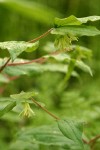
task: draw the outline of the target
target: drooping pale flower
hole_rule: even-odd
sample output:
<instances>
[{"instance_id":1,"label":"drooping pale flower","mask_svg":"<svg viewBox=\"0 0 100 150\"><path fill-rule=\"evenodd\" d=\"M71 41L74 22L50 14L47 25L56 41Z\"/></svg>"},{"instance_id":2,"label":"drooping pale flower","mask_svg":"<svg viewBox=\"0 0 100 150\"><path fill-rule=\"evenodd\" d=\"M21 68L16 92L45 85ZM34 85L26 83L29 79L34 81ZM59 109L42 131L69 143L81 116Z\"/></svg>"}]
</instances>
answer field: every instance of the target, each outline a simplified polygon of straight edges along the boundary
<instances>
[{"instance_id":1,"label":"drooping pale flower","mask_svg":"<svg viewBox=\"0 0 100 150\"><path fill-rule=\"evenodd\" d=\"M35 114L33 110L31 108L29 104L29 103L26 102L23 104L24 108L23 110L20 114L21 116L28 117L28 118L32 116L35 116Z\"/></svg>"}]
</instances>

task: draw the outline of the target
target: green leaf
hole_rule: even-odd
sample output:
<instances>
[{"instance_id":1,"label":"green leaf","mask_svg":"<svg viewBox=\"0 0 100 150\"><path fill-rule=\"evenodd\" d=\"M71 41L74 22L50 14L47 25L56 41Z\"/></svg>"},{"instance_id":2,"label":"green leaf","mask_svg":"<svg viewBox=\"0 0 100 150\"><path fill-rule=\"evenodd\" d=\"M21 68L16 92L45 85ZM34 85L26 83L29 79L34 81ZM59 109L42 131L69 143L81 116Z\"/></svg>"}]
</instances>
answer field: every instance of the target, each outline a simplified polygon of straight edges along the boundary
<instances>
[{"instance_id":1,"label":"green leaf","mask_svg":"<svg viewBox=\"0 0 100 150\"><path fill-rule=\"evenodd\" d=\"M22 100L26 100L36 95L38 93L31 91L33 92L26 92L22 91L20 94L16 94L10 95L10 97L16 100L20 100L20 103Z\"/></svg>"},{"instance_id":2,"label":"green leaf","mask_svg":"<svg viewBox=\"0 0 100 150\"><path fill-rule=\"evenodd\" d=\"M54 22L54 26L55 28L62 27L69 25L80 25L84 23L87 23L88 21L92 21L91 22L100 20L100 16L91 16L80 18L75 17L75 16L72 15L66 18L61 19L59 18L55 18Z\"/></svg>"},{"instance_id":3,"label":"green leaf","mask_svg":"<svg viewBox=\"0 0 100 150\"><path fill-rule=\"evenodd\" d=\"M77 18L81 23L87 23L89 21L93 21L91 22L100 20L100 16L87 16L89 17Z\"/></svg>"},{"instance_id":4,"label":"green leaf","mask_svg":"<svg viewBox=\"0 0 100 150\"><path fill-rule=\"evenodd\" d=\"M82 142L82 137L83 127L83 123L82 122L78 122L71 120L59 120L58 122L58 126L61 131L64 135L65 136L70 139L76 141L74 142L79 142L80 144L80 138Z\"/></svg>"},{"instance_id":5,"label":"green leaf","mask_svg":"<svg viewBox=\"0 0 100 150\"><path fill-rule=\"evenodd\" d=\"M38 144L49 145L56 145L61 146L73 144L73 141L69 139L68 139L65 137L63 135L55 126L40 126L42 127L32 128L27 128L27 131L26 129L21 131L18 133L16 138L17 140L26 141L30 143L33 142Z\"/></svg>"},{"instance_id":6,"label":"green leaf","mask_svg":"<svg viewBox=\"0 0 100 150\"><path fill-rule=\"evenodd\" d=\"M59 120L58 122L58 126L60 130L63 134L64 136L71 140L75 142L74 148L72 145L72 149L75 149L75 148L75 144L77 148L76 149L79 150L87 150L85 149L84 148L84 144L82 140L83 125L83 123L78 122L70 120ZM71 145L70 146L71 148Z\"/></svg>"},{"instance_id":7,"label":"green leaf","mask_svg":"<svg viewBox=\"0 0 100 150\"><path fill-rule=\"evenodd\" d=\"M65 62L63 61L69 62L71 59L69 55L64 53L59 53L61 54L53 55L46 55L45 58L49 60L49 59L53 59L60 62Z\"/></svg>"},{"instance_id":8,"label":"green leaf","mask_svg":"<svg viewBox=\"0 0 100 150\"><path fill-rule=\"evenodd\" d=\"M49 64L51 63L46 64L32 63L28 64L13 66L8 66L4 69L4 73L15 76L26 75L33 75L40 74L46 72L57 72L66 73L68 68L68 65L66 64L61 64L53 63ZM16 63L19 62L17 63L24 62L22 63L27 62L30 60L20 59L18 57L14 62ZM76 77L77 77L78 74L74 71L73 71L72 75ZM59 58L59 55L56 59L55 57L55 60L59 59L60 62L63 58L60 56ZM0 63L1 65L3 60L1 59L0 59ZM47 57L46 55L45 57L49 59L48 55Z\"/></svg>"},{"instance_id":9,"label":"green leaf","mask_svg":"<svg viewBox=\"0 0 100 150\"><path fill-rule=\"evenodd\" d=\"M80 68L82 70L89 73L92 77L93 75L91 68L86 64L82 61L78 61L77 59L76 64L76 66Z\"/></svg>"},{"instance_id":10,"label":"green leaf","mask_svg":"<svg viewBox=\"0 0 100 150\"><path fill-rule=\"evenodd\" d=\"M67 26L56 28L55 28L50 32L53 34L63 35L70 34L77 36L91 36L100 35L100 31L95 27L91 26L79 25L75 26L77 25L70 25L72 26L68 25Z\"/></svg>"},{"instance_id":11,"label":"green leaf","mask_svg":"<svg viewBox=\"0 0 100 150\"><path fill-rule=\"evenodd\" d=\"M31 149L35 150L39 150L39 145L32 143L34 142L31 143L30 141L30 143L26 141L23 141L19 140L17 141L13 141L10 145L10 149L8 150L33 150Z\"/></svg>"},{"instance_id":12,"label":"green leaf","mask_svg":"<svg viewBox=\"0 0 100 150\"><path fill-rule=\"evenodd\" d=\"M15 76L28 75L34 75L43 73L48 71L51 72L57 72L68 73L68 66L69 62L73 59L71 58L70 57L70 56L66 54L59 54L57 55L46 55L45 58L49 60L47 61L52 63L50 64L51 63L46 64L42 64L34 63L22 65L14 66L9 66L4 69L4 73ZM87 72L91 73L90 72L89 66L86 66L86 64L84 62L82 63L79 61L76 61L76 67L77 67L86 72ZM79 76L77 72L72 70L72 74L71 75L76 77L80 77ZM20 62L27 62L27 60L21 59L17 59L19 63ZM82 68L81 66L82 64L84 65ZM80 65L79 63L80 62Z\"/></svg>"},{"instance_id":13,"label":"green leaf","mask_svg":"<svg viewBox=\"0 0 100 150\"><path fill-rule=\"evenodd\" d=\"M30 43L23 41L9 41L7 42L0 42L0 48L3 49L7 49L9 52L12 59L12 60L17 59L15 58L23 52L23 51L27 51L28 52L36 50L39 44L39 42L38 41L34 43Z\"/></svg>"},{"instance_id":14,"label":"green leaf","mask_svg":"<svg viewBox=\"0 0 100 150\"><path fill-rule=\"evenodd\" d=\"M81 60L77 60L74 58L72 58L68 55L63 53L62 54L54 55L48 55L44 57L48 58L49 61L49 59L52 60L53 59L58 62L63 62L68 64L68 68L66 68L66 72L67 74L65 75L70 76L71 75L70 72L71 74L74 68L74 66L75 66L82 70L83 71L88 73L92 76L93 76L91 68L85 63ZM85 55L89 55L90 57L90 50L88 54L87 48L85 52L84 50L86 49L83 49L83 52L80 53L84 53L82 54L84 55L80 54L82 58L83 57L84 59Z\"/></svg>"},{"instance_id":15,"label":"green leaf","mask_svg":"<svg viewBox=\"0 0 100 150\"><path fill-rule=\"evenodd\" d=\"M72 140L64 136L60 131L55 125L51 125L53 126L44 126L33 128L34 127L30 128L25 129L27 128L25 128L17 133L16 140L17 141L28 142L30 145L30 143L39 144L47 145L50 146L48 145L60 146L60 147L65 149L68 150L90 150L86 148L87 149L81 149L84 147L80 147L80 145ZM78 126L81 131L81 129L80 124L79 126ZM86 147L85 144L84 146Z\"/></svg>"},{"instance_id":16,"label":"green leaf","mask_svg":"<svg viewBox=\"0 0 100 150\"><path fill-rule=\"evenodd\" d=\"M78 51L81 57L81 58L90 59L92 56L92 50L88 48L78 45L71 45L67 47L66 51L72 51L73 50ZM52 42L47 42L45 46L43 47L43 51L44 50L49 53L51 52L55 52L57 50L54 46L54 43ZM67 54L68 54L68 53L67 52Z\"/></svg>"},{"instance_id":17,"label":"green leaf","mask_svg":"<svg viewBox=\"0 0 100 150\"><path fill-rule=\"evenodd\" d=\"M1 117L10 111L16 106L16 102L15 101L10 103L6 106L6 107L0 110L0 117Z\"/></svg>"},{"instance_id":18,"label":"green leaf","mask_svg":"<svg viewBox=\"0 0 100 150\"><path fill-rule=\"evenodd\" d=\"M77 45L73 45L69 47L71 48L70 49L77 51L78 51L79 55L79 58L84 59L82 58L89 59L92 57L92 50L82 46Z\"/></svg>"},{"instance_id":19,"label":"green leaf","mask_svg":"<svg viewBox=\"0 0 100 150\"><path fill-rule=\"evenodd\" d=\"M82 23L78 20L80 19L78 19L74 16L72 15L68 17L63 19L55 18L54 25L54 27L61 27L69 25L80 25Z\"/></svg>"}]
</instances>

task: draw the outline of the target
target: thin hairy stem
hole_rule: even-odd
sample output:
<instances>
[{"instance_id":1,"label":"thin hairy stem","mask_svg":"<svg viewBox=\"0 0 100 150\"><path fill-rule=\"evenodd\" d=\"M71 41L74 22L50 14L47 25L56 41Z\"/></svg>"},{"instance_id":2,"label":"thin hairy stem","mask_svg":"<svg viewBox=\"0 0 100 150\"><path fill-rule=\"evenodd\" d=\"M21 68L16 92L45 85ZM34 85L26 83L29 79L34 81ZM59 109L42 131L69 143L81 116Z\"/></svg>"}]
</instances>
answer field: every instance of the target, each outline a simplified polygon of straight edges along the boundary
<instances>
[{"instance_id":1,"label":"thin hairy stem","mask_svg":"<svg viewBox=\"0 0 100 150\"><path fill-rule=\"evenodd\" d=\"M46 61L46 58L42 57L29 61L25 62L12 63L7 64L7 66L14 66L21 65L30 64L35 62L38 63L42 63Z\"/></svg>"},{"instance_id":2,"label":"thin hairy stem","mask_svg":"<svg viewBox=\"0 0 100 150\"><path fill-rule=\"evenodd\" d=\"M100 137L100 135L95 136L93 139L92 138L89 142L89 144L96 142Z\"/></svg>"},{"instance_id":3,"label":"thin hairy stem","mask_svg":"<svg viewBox=\"0 0 100 150\"><path fill-rule=\"evenodd\" d=\"M82 139L85 144L89 144L88 141L87 141L84 139Z\"/></svg>"},{"instance_id":4,"label":"thin hairy stem","mask_svg":"<svg viewBox=\"0 0 100 150\"><path fill-rule=\"evenodd\" d=\"M89 141L89 146L90 144L91 148L93 148L96 142L100 137L100 135L98 135L96 136Z\"/></svg>"},{"instance_id":5,"label":"thin hairy stem","mask_svg":"<svg viewBox=\"0 0 100 150\"><path fill-rule=\"evenodd\" d=\"M49 29L49 30L38 37L32 40L28 41L29 43L33 43L43 38L49 34L50 34L50 32L54 29L53 28Z\"/></svg>"},{"instance_id":6,"label":"thin hairy stem","mask_svg":"<svg viewBox=\"0 0 100 150\"><path fill-rule=\"evenodd\" d=\"M47 59L46 57L42 57L29 61L25 62L11 63L7 64L7 66L13 66L22 65L34 63L37 62L35 63L40 63L40 64L45 62ZM54 51L56 52L52 52L51 55L56 55L60 53L60 51Z\"/></svg>"},{"instance_id":7,"label":"thin hairy stem","mask_svg":"<svg viewBox=\"0 0 100 150\"><path fill-rule=\"evenodd\" d=\"M59 118L50 112L44 107L40 105L37 101L32 98L31 99L33 102L35 104L47 113L55 119L57 120L61 120Z\"/></svg>"}]
</instances>

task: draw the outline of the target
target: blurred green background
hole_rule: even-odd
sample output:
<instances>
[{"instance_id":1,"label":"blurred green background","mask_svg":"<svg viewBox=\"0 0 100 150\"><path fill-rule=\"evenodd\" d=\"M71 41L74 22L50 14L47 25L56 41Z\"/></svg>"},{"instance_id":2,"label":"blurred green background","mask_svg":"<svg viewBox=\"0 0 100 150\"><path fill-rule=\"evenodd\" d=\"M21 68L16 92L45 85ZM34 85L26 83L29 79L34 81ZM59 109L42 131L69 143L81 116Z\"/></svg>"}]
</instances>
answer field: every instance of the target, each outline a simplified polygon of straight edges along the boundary
<instances>
[{"instance_id":1,"label":"blurred green background","mask_svg":"<svg viewBox=\"0 0 100 150\"><path fill-rule=\"evenodd\" d=\"M80 72L81 76L81 81L79 81L75 78L72 77L69 82L69 85L66 91L64 91L60 97L56 90L59 82L63 79L63 75L60 73L54 73L46 72L42 74L38 74L33 76L26 76L24 75L14 81L12 81L8 84L0 84L1 96L9 97L9 95L21 92L22 90L27 91L34 89L38 91L39 93L38 99L44 102L49 110L57 115L61 118L66 117L78 118L80 120L84 120L88 122L86 129L87 136L90 138L100 133L100 72L100 44L99 39L100 41L100 36L95 37L83 37L79 39L78 44L86 47L93 50L93 57L91 61L90 60L90 65L93 71L93 77L92 77L85 73ZM83 0L57 0L53 1L49 0L10 0L12 1L6 0L0 0L0 41L27 41L33 39L37 37L46 31L53 26L53 22L55 17L63 18L71 15L75 15L77 17L82 17L96 15L100 15L100 0L87 0L89 1ZM55 121L51 118L41 110L34 108L36 113L36 117L30 119L24 120L17 115L9 114L5 115L0 121L0 149L3 150L10 149L8 148L13 142L13 138L16 133L21 127L26 126L37 126L47 124L51 124ZM20 55L21 58L30 59L38 58L46 53L43 48L45 44L49 41L54 41L53 36L50 35L40 41L40 46L36 52L30 53L24 53ZM8 55L6 52L0 52L0 57L4 57ZM92 24L97 26L98 29L100 29L100 22L92 23ZM99 150L100 144L99 141L95 148L97 150ZM48 149L44 147L39 149ZM2 93L2 88L5 90Z\"/></svg>"}]
</instances>

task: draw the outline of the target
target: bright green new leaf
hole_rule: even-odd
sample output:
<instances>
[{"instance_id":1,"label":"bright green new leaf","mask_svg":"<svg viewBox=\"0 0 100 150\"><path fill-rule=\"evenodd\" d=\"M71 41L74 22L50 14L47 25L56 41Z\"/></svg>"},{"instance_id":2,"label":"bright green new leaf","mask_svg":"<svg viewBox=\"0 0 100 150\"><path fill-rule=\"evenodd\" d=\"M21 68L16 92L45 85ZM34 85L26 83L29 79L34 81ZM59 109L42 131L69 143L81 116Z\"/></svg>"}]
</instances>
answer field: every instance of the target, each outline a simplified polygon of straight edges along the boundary
<instances>
[{"instance_id":1,"label":"bright green new leaf","mask_svg":"<svg viewBox=\"0 0 100 150\"><path fill-rule=\"evenodd\" d=\"M72 15L68 17L63 19L55 18L54 25L54 27L62 27L68 25L80 25L82 23L74 16Z\"/></svg>"},{"instance_id":2,"label":"bright green new leaf","mask_svg":"<svg viewBox=\"0 0 100 150\"><path fill-rule=\"evenodd\" d=\"M97 28L96 30L96 27L88 26L84 26L81 24L86 23L89 21L95 21L100 20L100 16L93 16L81 18L77 18L74 16L70 16L68 17L63 19L55 18L54 27L54 29L50 32L53 34L63 35L70 34L78 36L90 36L99 35L100 33L100 32Z\"/></svg>"},{"instance_id":3,"label":"bright green new leaf","mask_svg":"<svg viewBox=\"0 0 100 150\"><path fill-rule=\"evenodd\" d=\"M0 110L0 117L1 117L10 111L16 106L16 102L15 101L10 103L6 106L6 107Z\"/></svg>"},{"instance_id":4,"label":"bright green new leaf","mask_svg":"<svg viewBox=\"0 0 100 150\"><path fill-rule=\"evenodd\" d=\"M70 34L77 36L91 36L100 35L100 31L95 27L91 26L77 25L78 26L74 25L68 25L66 26L61 27L57 28L55 28L50 32L53 34L63 35Z\"/></svg>"},{"instance_id":5,"label":"bright green new leaf","mask_svg":"<svg viewBox=\"0 0 100 150\"><path fill-rule=\"evenodd\" d=\"M19 55L24 51L30 52L36 50L39 44L39 42L38 41L34 43L30 43L23 41L8 41L6 42L0 42L0 49L7 49L9 51L10 55L10 56L12 59L12 60L16 59L18 55Z\"/></svg>"},{"instance_id":6,"label":"bright green new leaf","mask_svg":"<svg viewBox=\"0 0 100 150\"><path fill-rule=\"evenodd\" d=\"M69 25L80 25L84 23L87 23L88 21L92 21L91 22L100 20L100 16L91 16L80 18L75 17L75 16L72 15L66 18L61 19L59 18L55 18L54 22L54 26L55 28L62 27Z\"/></svg>"},{"instance_id":7,"label":"bright green new leaf","mask_svg":"<svg viewBox=\"0 0 100 150\"><path fill-rule=\"evenodd\" d=\"M16 100L20 100L20 101L24 99L25 100L26 100L36 95L38 93L31 91L33 92L26 92L22 91L20 94L16 94L10 95L10 97Z\"/></svg>"}]
</instances>

